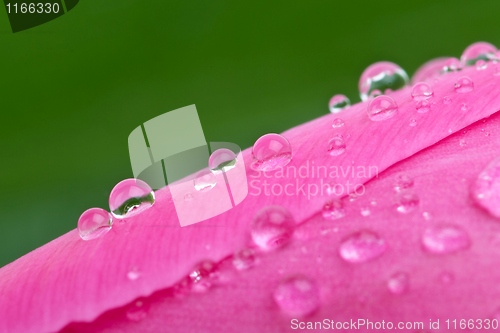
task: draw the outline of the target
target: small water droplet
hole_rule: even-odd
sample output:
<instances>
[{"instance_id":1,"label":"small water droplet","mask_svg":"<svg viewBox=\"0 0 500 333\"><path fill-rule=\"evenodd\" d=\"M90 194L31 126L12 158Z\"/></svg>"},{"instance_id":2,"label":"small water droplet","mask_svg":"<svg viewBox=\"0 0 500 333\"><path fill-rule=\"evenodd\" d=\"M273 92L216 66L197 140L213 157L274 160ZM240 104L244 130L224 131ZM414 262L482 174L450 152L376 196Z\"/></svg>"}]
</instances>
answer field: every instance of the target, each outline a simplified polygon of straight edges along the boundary
<instances>
[{"instance_id":1,"label":"small water droplet","mask_svg":"<svg viewBox=\"0 0 500 333\"><path fill-rule=\"evenodd\" d=\"M375 200L371 200L370 204L373 206L376 206L377 205L377 201Z\"/></svg>"},{"instance_id":2,"label":"small water droplet","mask_svg":"<svg viewBox=\"0 0 500 333\"><path fill-rule=\"evenodd\" d=\"M418 113L426 113L430 111L431 107L431 103L427 100L421 100L416 103L416 109Z\"/></svg>"},{"instance_id":3,"label":"small water droplet","mask_svg":"<svg viewBox=\"0 0 500 333\"><path fill-rule=\"evenodd\" d=\"M363 217L367 217L371 215L371 211L369 207L362 207L360 211L360 212Z\"/></svg>"},{"instance_id":4,"label":"small water droplet","mask_svg":"<svg viewBox=\"0 0 500 333\"><path fill-rule=\"evenodd\" d=\"M346 262L357 263L365 262L380 256L386 251L387 246L384 240L375 233L370 231L361 231L350 235L342 241L339 250L339 254Z\"/></svg>"},{"instance_id":5,"label":"small water droplet","mask_svg":"<svg viewBox=\"0 0 500 333\"><path fill-rule=\"evenodd\" d=\"M330 99L329 104L329 108L331 113L338 113L344 109L348 108L350 105L350 101L345 95L339 94L335 95Z\"/></svg>"},{"instance_id":6,"label":"small water droplet","mask_svg":"<svg viewBox=\"0 0 500 333\"><path fill-rule=\"evenodd\" d=\"M470 78L466 76L461 76L463 77L458 78L454 85L454 91L458 93L466 93L470 92L474 90L474 84L471 78Z\"/></svg>"},{"instance_id":7,"label":"small water droplet","mask_svg":"<svg viewBox=\"0 0 500 333\"><path fill-rule=\"evenodd\" d=\"M126 317L130 320L136 322L138 322L146 318L149 310L149 306L146 304L144 300L137 300L128 306L128 307L126 311Z\"/></svg>"},{"instance_id":8,"label":"small water droplet","mask_svg":"<svg viewBox=\"0 0 500 333\"><path fill-rule=\"evenodd\" d=\"M139 179L125 179L117 184L112 190L109 197L109 204L110 210L114 217L121 219L130 217L138 214L149 208L154 204L155 200L154 190L145 182Z\"/></svg>"},{"instance_id":9,"label":"small water droplet","mask_svg":"<svg viewBox=\"0 0 500 333\"><path fill-rule=\"evenodd\" d=\"M237 162L236 156L234 152L229 149L221 148L214 151L210 156L208 163L208 165L212 172L216 173L219 172L226 172L234 168Z\"/></svg>"},{"instance_id":10,"label":"small water droplet","mask_svg":"<svg viewBox=\"0 0 500 333\"><path fill-rule=\"evenodd\" d=\"M466 249L470 246L470 240L467 232L458 226L450 225L439 225L429 227L425 230L422 239L422 244L425 250L431 253L440 254L446 254L455 252Z\"/></svg>"},{"instance_id":11,"label":"small water droplet","mask_svg":"<svg viewBox=\"0 0 500 333\"><path fill-rule=\"evenodd\" d=\"M141 274L137 267L132 267L127 273L127 278L132 281L134 281L138 279L139 278Z\"/></svg>"},{"instance_id":12,"label":"small water droplet","mask_svg":"<svg viewBox=\"0 0 500 333\"><path fill-rule=\"evenodd\" d=\"M402 192L411 188L414 186L414 180L408 176L403 174L404 175L398 175L395 182L394 189L397 192Z\"/></svg>"},{"instance_id":13,"label":"small water droplet","mask_svg":"<svg viewBox=\"0 0 500 333\"><path fill-rule=\"evenodd\" d=\"M290 144L286 138L278 134L271 133L262 136L254 143L252 150L253 156L256 161L255 164L255 168L262 171L271 171L277 169L277 168L286 166L292 159L292 150Z\"/></svg>"},{"instance_id":14,"label":"small water droplet","mask_svg":"<svg viewBox=\"0 0 500 333\"><path fill-rule=\"evenodd\" d=\"M360 94L362 101L365 101L376 96L393 91L397 90L407 85L409 81L407 74L400 66L391 62L377 62L365 69L360 78L359 85L358 85Z\"/></svg>"},{"instance_id":15,"label":"small water droplet","mask_svg":"<svg viewBox=\"0 0 500 333\"><path fill-rule=\"evenodd\" d=\"M184 196L184 200L187 201L192 201L194 197L193 196L191 193L188 193Z\"/></svg>"},{"instance_id":16,"label":"small water droplet","mask_svg":"<svg viewBox=\"0 0 500 333\"><path fill-rule=\"evenodd\" d=\"M198 264L189 274L189 278L191 281L191 290L195 292L205 292L209 290L216 281L218 276L217 265L213 261L209 260L205 260Z\"/></svg>"},{"instance_id":17,"label":"small water droplet","mask_svg":"<svg viewBox=\"0 0 500 333\"><path fill-rule=\"evenodd\" d=\"M339 219L345 216L346 214L343 203L339 200L330 200L325 203L325 204L322 211L322 216L327 219L334 220Z\"/></svg>"},{"instance_id":18,"label":"small water droplet","mask_svg":"<svg viewBox=\"0 0 500 333\"><path fill-rule=\"evenodd\" d=\"M462 139L460 139L459 144L462 148L463 147L467 145L467 144L466 140Z\"/></svg>"},{"instance_id":19,"label":"small water droplet","mask_svg":"<svg viewBox=\"0 0 500 333\"><path fill-rule=\"evenodd\" d=\"M344 126L344 121L342 119L338 118L337 118L333 120L332 125L333 128L338 128Z\"/></svg>"},{"instance_id":20,"label":"small water droplet","mask_svg":"<svg viewBox=\"0 0 500 333\"><path fill-rule=\"evenodd\" d=\"M412 98L416 101L420 101L428 99L433 96L433 90L429 84L424 82L419 82L413 86L411 93Z\"/></svg>"},{"instance_id":21,"label":"small water droplet","mask_svg":"<svg viewBox=\"0 0 500 333\"><path fill-rule=\"evenodd\" d=\"M420 200L418 196L415 193L411 192L403 192L398 194L397 201L397 205L396 210L401 213L405 214L409 213L413 211L419 206Z\"/></svg>"},{"instance_id":22,"label":"small water droplet","mask_svg":"<svg viewBox=\"0 0 500 333\"><path fill-rule=\"evenodd\" d=\"M214 187L217 183L217 179L215 175L210 170L206 169L197 173L194 180L193 181L194 187L197 191L201 192L205 192L208 191Z\"/></svg>"},{"instance_id":23,"label":"small water droplet","mask_svg":"<svg viewBox=\"0 0 500 333\"><path fill-rule=\"evenodd\" d=\"M281 282L273 294L274 299L283 312L289 315L302 317L312 313L319 307L320 302L319 293L319 289L317 285L313 280L303 276L299 276L295 277L289 278Z\"/></svg>"},{"instance_id":24,"label":"small water droplet","mask_svg":"<svg viewBox=\"0 0 500 333\"><path fill-rule=\"evenodd\" d=\"M468 46L464 51L461 56L461 62L462 66L471 66L477 63L479 60L488 61L495 59L495 54L497 50L495 46L489 43L485 42L477 42Z\"/></svg>"},{"instance_id":25,"label":"small water droplet","mask_svg":"<svg viewBox=\"0 0 500 333\"><path fill-rule=\"evenodd\" d=\"M403 272L397 272L392 275L389 279L387 283L387 286L390 292L394 294L402 294L407 291L409 284L409 276L407 273Z\"/></svg>"},{"instance_id":26,"label":"small water droplet","mask_svg":"<svg viewBox=\"0 0 500 333\"><path fill-rule=\"evenodd\" d=\"M409 124L409 126L414 127L417 125L417 120L413 118L411 118Z\"/></svg>"},{"instance_id":27,"label":"small water droplet","mask_svg":"<svg viewBox=\"0 0 500 333\"><path fill-rule=\"evenodd\" d=\"M449 284L453 283L455 278L454 277L453 273L449 272L442 272L439 277L440 281L444 284Z\"/></svg>"},{"instance_id":28,"label":"small water droplet","mask_svg":"<svg viewBox=\"0 0 500 333\"><path fill-rule=\"evenodd\" d=\"M465 103L461 103L461 108L460 108L462 112L466 112L470 110L470 106L467 103L463 102Z\"/></svg>"},{"instance_id":29,"label":"small water droplet","mask_svg":"<svg viewBox=\"0 0 500 333\"><path fill-rule=\"evenodd\" d=\"M452 57L445 59L442 65L441 73L444 73L455 72L461 69L462 65L461 67L460 61L459 59Z\"/></svg>"},{"instance_id":30,"label":"small water droplet","mask_svg":"<svg viewBox=\"0 0 500 333\"><path fill-rule=\"evenodd\" d=\"M373 121L382 121L393 117L397 114L398 110L398 106L396 102L392 98L385 95L375 97L373 100L371 100L368 106L368 114L369 118Z\"/></svg>"},{"instance_id":31,"label":"small water droplet","mask_svg":"<svg viewBox=\"0 0 500 333\"><path fill-rule=\"evenodd\" d=\"M432 219L432 215L428 212L423 212L422 214L424 219L428 221Z\"/></svg>"},{"instance_id":32,"label":"small water droplet","mask_svg":"<svg viewBox=\"0 0 500 333\"><path fill-rule=\"evenodd\" d=\"M453 129L449 128L451 129L448 129L448 133L450 134L453 133Z\"/></svg>"},{"instance_id":33,"label":"small water droplet","mask_svg":"<svg viewBox=\"0 0 500 333\"><path fill-rule=\"evenodd\" d=\"M472 195L477 203L483 208L495 217L500 218L500 204L499 206L500 198L500 157L492 161L480 172L473 185L471 191L472 191Z\"/></svg>"},{"instance_id":34,"label":"small water droplet","mask_svg":"<svg viewBox=\"0 0 500 333\"><path fill-rule=\"evenodd\" d=\"M443 104L448 105L452 102L451 98L449 96L445 96L444 98L443 96Z\"/></svg>"},{"instance_id":35,"label":"small water droplet","mask_svg":"<svg viewBox=\"0 0 500 333\"><path fill-rule=\"evenodd\" d=\"M476 62L476 70L485 70L487 67L487 62L484 60L481 59Z\"/></svg>"},{"instance_id":36,"label":"small water droplet","mask_svg":"<svg viewBox=\"0 0 500 333\"><path fill-rule=\"evenodd\" d=\"M293 234L295 227L295 222L288 210L280 206L268 206L258 212L253 221L251 229L251 233L254 243L264 250L272 250L283 246L289 242Z\"/></svg>"},{"instance_id":37,"label":"small water droplet","mask_svg":"<svg viewBox=\"0 0 500 333\"><path fill-rule=\"evenodd\" d=\"M79 218L77 226L80 237L84 240L90 240L98 238L104 235L111 229L113 221L112 222L112 217L106 210L99 208L90 208L82 213Z\"/></svg>"},{"instance_id":38,"label":"small water droplet","mask_svg":"<svg viewBox=\"0 0 500 333\"><path fill-rule=\"evenodd\" d=\"M250 268L255 265L256 259L255 251L251 249L244 249L237 252L233 255L232 262L234 267L238 270L245 270Z\"/></svg>"},{"instance_id":39,"label":"small water droplet","mask_svg":"<svg viewBox=\"0 0 500 333\"><path fill-rule=\"evenodd\" d=\"M346 148L346 145L344 141L340 135L335 135L328 143L328 151L331 156L337 156L343 154Z\"/></svg>"}]
</instances>

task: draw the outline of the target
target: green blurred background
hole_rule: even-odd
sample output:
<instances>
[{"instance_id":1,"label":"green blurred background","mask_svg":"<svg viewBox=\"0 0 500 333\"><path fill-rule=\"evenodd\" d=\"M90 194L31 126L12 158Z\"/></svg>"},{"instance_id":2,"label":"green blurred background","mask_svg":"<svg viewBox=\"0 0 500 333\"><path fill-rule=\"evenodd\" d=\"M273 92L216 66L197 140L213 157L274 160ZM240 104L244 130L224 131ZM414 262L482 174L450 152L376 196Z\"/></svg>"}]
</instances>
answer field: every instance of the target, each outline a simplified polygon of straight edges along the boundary
<instances>
[{"instance_id":1,"label":"green blurred background","mask_svg":"<svg viewBox=\"0 0 500 333\"><path fill-rule=\"evenodd\" d=\"M96 206L106 208L109 191L118 181L132 176L127 144L128 135L138 125L162 113L191 104L197 105L207 141L228 141L247 148L263 133L281 131L327 113L327 103L332 94L344 93L354 102L358 102L357 81L364 68L375 61L388 60L398 63L411 75L423 62L438 56L459 56L465 47L474 41L485 40L499 46L500 1L372 1L368 2L312 1L254 1L82 0L72 11L46 24L15 34L11 32L5 10L0 15L1 61L1 164L0 267L75 227L78 217L85 209Z\"/></svg>"}]
</instances>

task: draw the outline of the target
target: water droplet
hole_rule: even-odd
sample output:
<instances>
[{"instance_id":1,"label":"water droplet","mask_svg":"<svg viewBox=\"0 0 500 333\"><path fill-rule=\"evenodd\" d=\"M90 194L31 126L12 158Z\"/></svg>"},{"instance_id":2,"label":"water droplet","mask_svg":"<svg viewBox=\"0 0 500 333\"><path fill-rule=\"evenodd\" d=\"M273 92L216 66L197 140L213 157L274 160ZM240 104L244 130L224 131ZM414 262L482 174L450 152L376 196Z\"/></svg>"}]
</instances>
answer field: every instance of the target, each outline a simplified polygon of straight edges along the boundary
<instances>
[{"instance_id":1,"label":"water droplet","mask_svg":"<svg viewBox=\"0 0 500 333\"><path fill-rule=\"evenodd\" d=\"M339 253L342 258L348 262L357 263L365 262L380 256L386 251L387 246L384 240L375 233L370 231L360 231L352 234L342 241L339 249Z\"/></svg>"},{"instance_id":2,"label":"water droplet","mask_svg":"<svg viewBox=\"0 0 500 333\"><path fill-rule=\"evenodd\" d=\"M329 104L329 108L331 113L338 113L344 109L348 108L350 105L350 101L345 95L339 94L335 95L330 99Z\"/></svg>"},{"instance_id":3,"label":"water droplet","mask_svg":"<svg viewBox=\"0 0 500 333\"><path fill-rule=\"evenodd\" d=\"M413 118L411 120L410 118L409 126L414 127L417 125L417 120Z\"/></svg>"},{"instance_id":4,"label":"water droplet","mask_svg":"<svg viewBox=\"0 0 500 333\"><path fill-rule=\"evenodd\" d=\"M474 84L471 78L470 78L466 76L463 76L458 79L454 85L454 88L455 92L460 93L466 93L470 92L474 90Z\"/></svg>"},{"instance_id":5,"label":"water droplet","mask_svg":"<svg viewBox=\"0 0 500 333\"><path fill-rule=\"evenodd\" d=\"M338 128L344 126L344 121L342 119L338 118L337 118L333 120L332 125L333 128Z\"/></svg>"},{"instance_id":6,"label":"water droplet","mask_svg":"<svg viewBox=\"0 0 500 333\"><path fill-rule=\"evenodd\" d=\"M461 103L461 108L460 108L462 112L466 112L470 110L470 108L468 104L464 102L465 103Z\"/></svg>"},{"instance_id":7,"label":"water droplet","mask_svg":"<svg viewBox=\"0 0 500 333\"><path fill-rule=\"evenodd\" d=\"M328 151L331 156L336 156L340 155L345 152L346 146L346 145L344 141L340 135L336 135L331 139L330 140L328 144Z\"/></svg>"},{"instance_id":8,"label":"water droplet","mask_svg":"<svg viewBox=\"0 0 500 333\"><path fill-rule=\"evenodd\" d=\"M390 292L394 294L401 294L407 291L409 284L409 276L407 273L403 272L397 272L392 275L389 279L387 283L387 286Z\"/></svg>"},{"instance_id":9,"label":"water droplet","mask_svg":"<svg viewBox=\"0 0 500 333\"><path fill-rule=\"evenodd\" d=\"M280 206L268 206L258 212L253 221L251 229L251 235L254 242L256 244L261 248L265 250L272 250L283 246L289 242L293 234L295 227L295 222L288 210Z\"/></svg>"},{"instance_id":10,"label":"water droplet","mask_svg":"<svg viewBox=\"0 0 500 333\"><path fill-rule=\"evenodd\" d=\"M363 217L367 217L371 215L371 211L369 207L362 207L360 211L360 212Z\"/></svg>"},{"instance_id":11,"label":"water droplet","mask_svg":"<svg viewBox=\"0 0 500 333\"><path fill-rule=\"evenodd\" d=\"M451 98L449 96L445 96L444 98L443 96L443 104L448 105L452 102Z\"/></svg>"},{"instance_id":12,"label":"water droplet","mask_svg":"<svg viewBox=\"0 0 500 333\"><path fill-rule=\"evenodd\" d=\"M442 73L456 72L457 71L461 69L462 67L459 59L452 57L445 59L442 65L441 72Z\"/></svg>"},{"instance_id":13,"label":"water droplet","mask_svg":"<svg viewBox=\"0 0 500 333\"><path fill-rule=\"evenodd\" d=\"M401 213L405 214L409 213L413 211L419 206L420 200L418 196L414 193L410 192L403 192L398 194L397 201L397 205L396 210Z\"/></svg>"},{"instance_id":14,"label":"water droplet","mask_svg":"<svg viewBox=\"0 0 500 333\"><path fill-rule=\"evenodd\" d=\"M461 62L462 66L470 66L476 64L477 61L481 60L485 61L489 61L495 59L495 54L497 50L495 46L489 43L485 42L476 42L467 47L464 51L461 56Z\"/></svg>"},{"instance_id":15,"label":"water droplet","mask_svg":"<svg viewBox=\"0 0 500 333\"><path fill-rule=\"evenodd\" d=\"M244 249L237 252L233 255L232 262L234 267L238 270L245 270L250 268L255 264L256 260L256 258L254 250L250 249Z\"/></svg>"},{"instance_id":16,"label":"water droplet","mask_svg":"<svg viewBox=\"0 0 500 333\"><path fill-rule=\"evenodd\" d=\"M428 99L433 96L433 90L429 84L424 82L419 82L413 86L411 93L412 98L416 101L420 101Z\"/></svg>"},{"instance_id":17,"label":"water droplet","mask_svg":"<svg viewBox=\"0 0 500 333\"><path fill-rule=\"evenodd\" d=\"M189 278L191 281L191 290L195 292L205 292L210 289L217 279L218 274L216 265L213 261L205 260L197 265L189 274Z\"/></svg>"},{"instance_id":18,"label":"water droplet","mask_svg":"<svg viewBox=\"0 0 500 333\"><path fill-rule=\"evenodd\" d=\"M449 272L442 272L439 277L440 281L444 284L449 284L453 283L455 278L454 277L453 273Z\"/></svg>"},{"instance_id":19,"label":"water droplet","mask_svg":"<svg viewBox=\"0 0 500 333\"><path fill-rule=\"evenodd\" d=\"M109 197L109 204L110 210L114 217L121 219L130 217L138 214L149 208L154 204L155 200L154 192L148 184L139 179L125 179L117 184L112 190Z\"/></svg>"},{"instance_id":20,"label":"water droplet","mask_svg":"<svg viewBox=\"0 0 500 333\"><path fill-rule=\"evenodd\" d=\"M146 318L147 314L149 310L149 306L142 300L137 300L128 306L128 307L126 311L126 317L130 320L136 322L140 321Z\"/></svg>"},{"instance_id":21,"label":"water droplet","mask_svg":"<svg viewBox=\"0 0 500 333\"><path fill-rule=\"evenodd\" d=\"M432 215L428 212L423 212L422 214L424 219L428 221L432 219Z\"/></svg>"},{"instance_id":22,"label":"water droplet","mask_svg":"<svg viewBox=\"0 0 500 333\"><path fill-rule=\"evenodd\" d=\"M193 182L194 186L194 187L197 191L204 192L208 191L214 187L216 187L215 186L217 182L216 176L211 172L213 171L207 170L206 169L197 173Z\"/></svg>"},{"instance_id":23,"label":"water droplet","mask_svg":"<svg viewBox=\"0 0 500 333\"><path fill-rule=\"evenodd\" d=\"M438 226L432 226L427 228L424 232L422 239L422 244L425 250L431 253L440 254L444 254L456 252L468 248L470 245L470 240L466 231L457 226L451 225L440 225Z\"/></svg>"},{"instance_id":24,"label":"water droplet","mask_svg":"<svg viewBox=\"0 0 500 333\"><path fill-rule=\"evenodd\" d=\"M393 117L397 114L398 110L398 106L396 102L390 97L383 95L375 97L373 100L371 100L368 106L368 114L369 118L373 121L382 121Z\"/></svg>"},{"instance_id":25,"label":"water droplet","mask_svg":"<svg viewBox=\"0 0 500 333\"><path fill-rule=\"evenodd\" d=\"M253 156L256 161L255 166L256 169L264 171L269 171L277 169L277 168L286 166L292 160L292 151L291 146L287 139L278 134L271 133L261 136L255 143L252 150Z\"/></svg>"},{"instance_id":26,"label":"water droplet","mask_svg":"<svg viewBox=\"0 0 500 333\"><path fill-rule=\"evenodd\" d=\"M127 273L127 278L132 281L134 281L138 279L139 278L141 274L137 267L132 267Z\"/></svg>"},{"instance_id":27,"label":"water droplet","mask_svg":"<svg viewBox=\"0 0 500 333\"><path fill-rule=\"evenodd\" d=\"M92 208L83 212L79 218L77 226L80 237L84 240L90 240L98 238L104 235L111 229L113 221L112 222L112 217L106 210L99 208Z\"/></svg>"},{"instance_id":28,"label":"water droplet","mask_svg":"<svg viewBox=\"0 0 500 333\"><path fill-rule=\"evenodd\" d=\"M418 113L426 113L430 111L431 105L429 101L427 100L421 100L416 103L416 109Z\"/></svg>"},{"instance_id":29,"label":"water droplet","mask_svg":"<svg viewBox=\"0 0 500 333\"><path fill-rule=\"evenodd\" d=\"M320 301L318 287L314 281L306 277L300 276L296 276L285 280L281 282L273 294L274 299L284 313L293 316L305 316L314 312L319 307Z\"/></svg>"},{"instance_id":30,"label":"water droplet","mask_svg":"<svg viewBox=\"0 0 500 333\"><path fill-rule=\"evenodd\" d=\"M237 162L236 156L234 152L229 149L221 148L214 151L210 156L209 160L208 165L212 172L226 172L234 168Z\"/></svg>"},{"instance_id":31,"label":"water droplet","mask_svg":"<svg viewBox=\"0 0 500 333\"><path fill-rule=\"evenodd\" d=\"M378 95L397 90L407 85L409 81L407 74L400 66L391 62L377 62L365 69L361 76L359 83L359 88L361 99L365 101Z\"/></svg>"},{"instance_id":32,"label":"water droplet","mask_svg":"<svg viewBox=\"0 0 500 333\"><path fill-rule=\"evenodd\" d=\"M484 60L481 59L476 62L476 70L485 70L487 67L487 62Z\"/></svg>"},{"instance_id":33,"label":"water droplet","mask_svg":"<svg viewBox=\"0 0 500 333\"><path fill-rule=\"evenodd\" d=\"M394 190L397 192L402 192L411 188L414 186L414 180L408 176L406 175L400 175L396 177L396 181L394 186Z\"/></svg>"},{"instance_id":34,"label":"water droplet","mask_svg":"<svg viewBox=\"0 0 500 333\"><path fill-rule=\"evenodd\" d=\"M466 146L467 144L466 140L462 139L459 141L459 145L462 147Z\"/></svg>"},{"instance_id":35,"label":"water droplet","mask_svg":"<svg viewBox=\"0 0 500 333\"><path fill-rule=\"evenodd\" d=\"M322 213L323 217L327 219L334 220L339 219L345 216L346 214L343 203L339 200L328 200L323 207Z\"/></svg>"},{"instance_id":36,"label":"water droplet","mask_svg":"<svg viewBox=\"0 0 500 333\"><path fill-rule=\"evenodd\" d=\"M472 187L472 194L476 202L483 208L495 217L500 218L500 157L490 162L479 174Z\"/></svg>"}]
</instances>

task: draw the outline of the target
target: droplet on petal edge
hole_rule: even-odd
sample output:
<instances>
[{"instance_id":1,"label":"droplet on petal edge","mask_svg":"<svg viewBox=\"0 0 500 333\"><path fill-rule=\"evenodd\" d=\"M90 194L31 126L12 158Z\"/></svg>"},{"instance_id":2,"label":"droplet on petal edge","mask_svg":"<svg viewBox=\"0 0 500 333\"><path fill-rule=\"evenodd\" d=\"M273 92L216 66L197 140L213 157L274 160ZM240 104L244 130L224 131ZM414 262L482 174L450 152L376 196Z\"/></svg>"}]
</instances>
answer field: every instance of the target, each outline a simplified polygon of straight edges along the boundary
<instances>
[{"instance_id":1,"label":"droplet on petal edge","mask_svg":"<svg viewBox=\"0 0 500 333\"><path fill-rule=\"evenodd\" d=\"M237 161L235 153L229 149L221 148L214 151L210 156L208 164L209 168L214 172L226 172L230 170L235 167Z\"/></svg>"},{"instance_id":2,"label":"droplet on petal edge","mask_svg":"<svg viewBox=\"0 0 500 333\"><path fill-rule=\"evenodd\" d=\"M282 281L273 293L273 298L283 312L291 316L297 316L301 317L313 313L318 308L320 304L319 289L315 281L309 278L302 276L297 276Z\"/></svg>"},{"instance_id":3,"label":"droplet on petal edge","mask_svg":"<svg viewBox=\"0 0 500 333\"><path fill-rule=\"evenodd\" d=\"M361 75L358 87L362 101L365 101L378 95L380 95L390 91L394 91L404 87L409 83L409 78L405 71L399 66L391 62L378 62L367 67Z\"/></svg>"},{"instance_id":4,"label":"droplet on petal edge","mask_svg":"<svg viewBox=\"0 0 500 333\"><path fill-rule=\"evenodd\" d=\"M110 210L114 217L121 219L130 217L138 214L149 208L154 204L155 200L154 190L145 182L139 179L125 179L117 184L112 190L109 197L109 204Z\"/></svg>"},{"instance_id":5,"label":"droplet on petal edge","mask_svg":"<svg viewBox=\"0 0 500 333\"><path fill-rule=\"evenodd\" d=\"M424 82L417 82L412 88L411 95L413 100L416 101L420 101L428 99L433 96L433 90L431 86L428 83Z\"/></svg>"},{"instance_id":6,"label":"droplet on petal edge","mask_svg":"<svg viewBox=\"0 0 500 333\"><path fill-rule=\"evenodd\" d=\"M256 215L252 223L251 230L251 235L255 244L264 250L273 250L281 247L285 245L290 241L295 229L295 222L288 210L280 206L268 206L259 211Z\"/></svg>"},{"instance_id":7,"label":"droplet on petal edge","mask_svg":"<svg viewBox=\"0 0 500 333\"><path fill-rule=\"evenodd\" d=\"M336 95L335 95L330 99L329 104L329 109L331 113L338 113L347 108L350 106L350 101L345 95L340 94Z\"/></svg>"},{"instance_id":8,"label":"droplet on petal edge","mask_svg":"<svg viewBox=\"0 0 500 333\"><path fill-rule=\"evenodd\" d=\"M387 250L387 246L384 240L377 234L371 231L365 231L360 231L352 234L343 240L340 246L339 251L341 258L350 263L362 263L376 258L382 255Z\"/></svg>"},{"instance_id":9,"label":"droplet on petal edge","mask_svg":"<svg viewBox=\"0 0 500 333\"><path fill-rule=\"evenodd\" d=\"M480 60L484 61L488 61L496 59L495 55L498 49L493 45L489 43L485 42L475 42L467 47L462 54L460 59L462 66L471 66L475 64Z\"/></svg>"},{"instance_id":10,"label":"droplet on petal edge","mask_svg":"<svg viewBox=\"0 0 500 333\"><path fill-rule=\"evenodd\" d=\"M98 238L102 236L108 232L111 228L113 223L112 216L106 210L99 208L90 208L81 214L77 226L80 237L84 240L90 240Z\"/></svg>"},{"instance_id":11,"label":"droplet on petal edge","mask_svg":"<svg viewBox=\"0 0 500 333\"><path fill-rule=\"evenodd\" d=\"M278 134L271 133L262 136L253 144L252 153L255 160L254 166L257 170L266 171L271 171L287 165L292 160L292 149L290 144L286 138Z\"/></svg>"},{"instance_id":12,"label":"droplet on petal edge","mask_svg":"<svg viewBox=\"0 0 500 333\"><path fill-rule=\"evenodd\" d=\"M422 238L422 244L425 250L428 252L436 254L447 254L466 249L470 246L470 239L466 231L457 226L451 225L439 225L428 227L424 232Z\"/></svg>"},{"instance_id":13,"label":"droplet on petal edge","mask_svg":"<svg viewBox=\"0 0 500 333\"><path fill-rule=\"evenodd\" d=\"M382 95L376 97L372 100L370 102L368 106L368 114L369 118L373 121L381 121L389 119L393 117L397 114L398 110L398 106L396 102L389 96Z\"/></svg>"},{"instance_id":14,"label":"droplet on petal edge","mask_svg":"<svg viewBox=\"0 0 500 333\"><path fill-rule=\"evenodd\" d=\"M480 172L472 186L472 195L478 205L487 211L493 216L500 219L500 157L492 161Z\"/></svg>"}]
</instances>

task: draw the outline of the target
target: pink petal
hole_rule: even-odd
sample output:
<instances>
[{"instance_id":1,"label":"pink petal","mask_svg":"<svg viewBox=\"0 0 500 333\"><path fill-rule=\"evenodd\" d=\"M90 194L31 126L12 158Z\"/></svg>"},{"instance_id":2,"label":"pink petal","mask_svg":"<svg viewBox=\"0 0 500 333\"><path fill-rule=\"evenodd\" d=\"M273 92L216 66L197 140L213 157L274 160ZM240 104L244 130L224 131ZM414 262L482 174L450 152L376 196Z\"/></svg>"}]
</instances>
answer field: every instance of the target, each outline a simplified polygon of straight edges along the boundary
<instances>
[{"instance_id":1,"label":"pink petal","mask_svg":"<svg viewBox=\"0 0 500 333\"><path fill-rule=\"evenodd\" d=\"M408 268L429 269L432 273L441 268L438 259L422 260L422 251L415 252L415 246L404 247L400 240L404 239L411 244L418 243L415 229L421 225L403 227L393 222L402 218L391 210L382 208L390 204L381 201L381 216L377 217L377 230L386 238L391 250L378 260L351 270L336 254L339 238L317 240L315 228L326 223L318 214L327 197L326 193L311 197L304 195L285 196L249 195L244 202L228 212L201 223L181 228L176 218L168 189L157 191L157 202L151 209L114 227L105 237L89 242L80 240L75 230L13 262L0 270L0 310L6 319L0 322L0 332L34 332L57 331L69 323L91 321L104 312L124 305L139 297L159 292L149 299L150 313L140 323L145 331L164 326L166 322L180 332L210 327L209 320L221 332L234 330L236 320L242 320L250 332L257 327L262 331L284 330L283 326L287 321L276 317L276 307L268 293L280 278L275 272L281 268L284 274L306 272L317 279L320 286L326 286L322 298L323 305L317 315L327 316L335 313L340 319L358 313L362 305L344 307L350 296L366 291L368 302L376 301L385 306L372 310L373 316L408 314L405 307L421 303L429 307L423 313L430 314L440 302L429 304L432 288L414 294L411 302L396 305L373 280L380 267L388 268L408 250ZM366 115L367 102L353 105L343 118L345 125L339 129L332 129L331 124L336 115L327 115L283 133L292 145L295 156L289 165L297 168L308 163L327 166L335 165L346 170L352 165L373 166L380 172L392 166L391 170L406 163L420 175L426 170L433 181L427 184L427 173L422 191L437 213L451 212L459 207L454 199L441 205L448 210L439 210L435 204L449 192L448 183L440 190L434 186L441 177L453 178L448 161L465 162L460 146L453 150L457 155L445 156L448 148L438 154L443 164L428 166L430 160L425 157L433 148L399 164L403 160L447 137L450 129L455 132L500 110L500 99L493 87L499 78L493 76L492 70L479 71L469 68L461 72L446 75L433 85L436 103L427 114L417 114L408 88L391 94L399 106L399 114L394 118L380 122L372 122ZM238 277L238 283L234 287L220 288L203 296L189 297L182 301L154 302L170 297L165 289L187 274L198 261L205 259L217 261L249 244L249 225L254 214L261 208L272 203L288 208L298 223L311 219L318 223L303 223L302 241L311 246L310 255L322 254L325 266L315 265L316 259L306 255L307 261L290 262L289 258L296 258L301 250L300 241L270 255L260 267ZM334 134L343 134L347 148L343 154L333 157L326 153L328 141ZM269 178L250 170L251 157L247 149L244 153L249 178L285 186L291 179ZM389 169L382 177L368 184L377 200L383 199L388 187ZM462 74L471 77L476 85L474 91L464 94L454 93L453 84ZM348 173L335 180L342 184L364 184L373 176ZM467 258L476 258L484 249L475 241L480 234L470 232L476 251L467 252ZM478 157L491 157L471 144L468 149L475 152L476 168L484 161ZM247 309L243 318L237 318L225 307L231 302L237 309ZM319 180L310 176L297 179L298 184L307 186ZM103 327L114 321L107 319L108 313L96 322L96 328ZM348 212L349 226L366 221ZM133 269L140 271L140 278L130 280L127 275ZM491 262L486 258L475 263L484 269ZM458 209L457 219L475 208ZM187 318L199 318L199 322L186 326ZM443 104L443 96L451 96L451 104ZM418 122L416 128L408 125L413 117ZM342 267L342 274L335 275L334 267ZM430 276L419 274L420 284ZM468 105L469 111L461 112L463 102ZM479 172L467 164L466 172ZM356 285L347 288L348 281L356 281ZM489 218L483 211L473 213ZM468 305L458 302L455 307ZM468 281L482 281L471 277ZM430 176L435 169L437 177ZM458 194L464 189L457 186Z\"/></svg>"}]
</instances>

